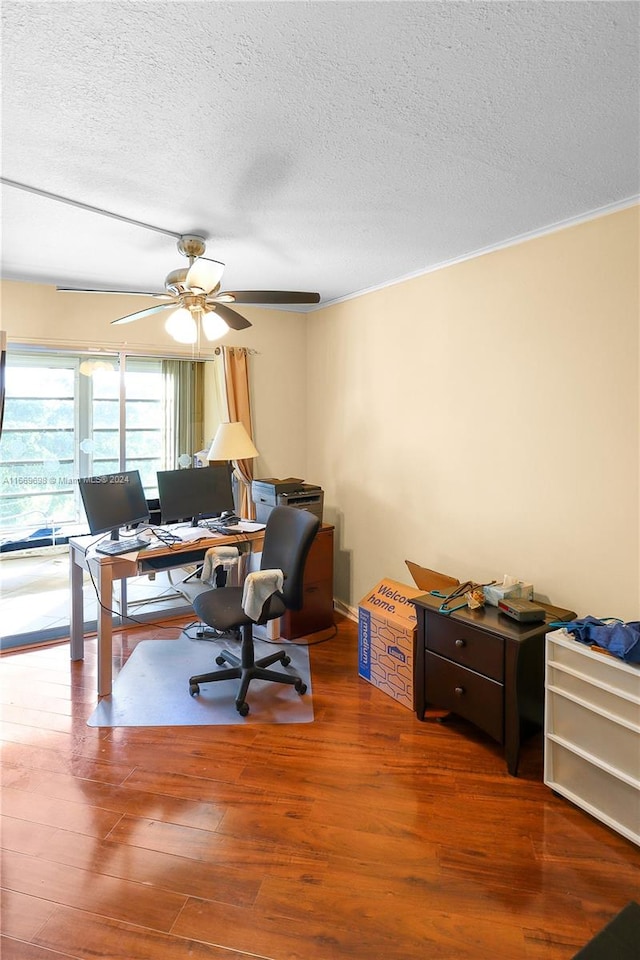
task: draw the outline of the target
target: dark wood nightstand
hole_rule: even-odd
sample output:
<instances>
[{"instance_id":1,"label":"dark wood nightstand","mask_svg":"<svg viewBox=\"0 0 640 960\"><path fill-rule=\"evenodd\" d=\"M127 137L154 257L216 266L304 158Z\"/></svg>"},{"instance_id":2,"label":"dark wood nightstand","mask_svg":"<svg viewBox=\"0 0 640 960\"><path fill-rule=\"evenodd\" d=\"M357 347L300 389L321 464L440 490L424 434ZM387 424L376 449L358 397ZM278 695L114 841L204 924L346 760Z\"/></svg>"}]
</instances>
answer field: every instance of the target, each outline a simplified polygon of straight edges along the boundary
<instances>
[{"instance_id":1,"label":"dark wood nightstand","mask_svg":"<svg viewBox=\"0 0 640 960\"><path fill-rule=\"evenodd\" d=\"M544 643L549 624L557 619L555 614L548 614L544 623L518 623L489 605L477 610L463 608L448 614L439 613L440 599L426 594L413 599L417 615L416 654L414 664L414 689L416 716L424 721L427 703L437 708L446 709L471 721L504 747L509 773L516 777L521 739L542 727L544 707ZM567 620L576 617L572 611L563 611Z\"/></svg>"}]
</instances>

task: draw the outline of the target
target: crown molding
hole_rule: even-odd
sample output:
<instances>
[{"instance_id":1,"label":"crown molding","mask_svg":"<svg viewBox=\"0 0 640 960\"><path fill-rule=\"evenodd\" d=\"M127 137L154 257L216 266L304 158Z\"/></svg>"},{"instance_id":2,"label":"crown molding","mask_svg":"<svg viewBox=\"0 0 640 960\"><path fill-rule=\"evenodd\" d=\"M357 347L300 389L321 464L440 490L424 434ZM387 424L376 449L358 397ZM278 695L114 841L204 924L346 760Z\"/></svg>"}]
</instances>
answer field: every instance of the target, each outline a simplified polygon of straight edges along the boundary
<instances>
[{"instance_id":1,"label":"crown molding","mask_svg":"<svg viewBox=\"0 0 640 960\"><path fill-rule=\"evenodd\" d=\"M621 201L607 205L584 214L551 224L543 228L522 234L483 248L478 249L449 260L440 262L431 266L355 292L335 299L322 302L306 311L310 313L337 304L341 303L409 281L466 261L470 260L556 232L632 207L640 203L640 194Z\"/></svg>"}]
</instances>

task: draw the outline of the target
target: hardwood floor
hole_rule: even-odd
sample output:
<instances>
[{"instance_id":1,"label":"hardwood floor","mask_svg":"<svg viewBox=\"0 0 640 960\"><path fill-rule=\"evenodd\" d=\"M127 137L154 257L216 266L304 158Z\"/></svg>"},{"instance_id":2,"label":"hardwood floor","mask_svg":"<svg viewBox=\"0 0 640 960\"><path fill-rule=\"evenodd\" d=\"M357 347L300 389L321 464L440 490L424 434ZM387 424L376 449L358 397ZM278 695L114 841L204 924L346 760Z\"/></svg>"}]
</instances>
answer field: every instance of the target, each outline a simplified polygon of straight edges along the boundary
<instances>
[{"instance_id":1,"label":"hardwood floor","mask_svg":"<svg viewBox=\"0 0 640 960\"><path fill-rule=\"evenodd\" d=\"M3 960L182 960L517 960L563 960L571 957L631 899L640 899L640 849L546 789L542 782L542 747L539 735L524 745L518 778L509 777L500 747L463 721L419 723L411 712L357 677L357 627L339 616L337 637L311 648L315 722L295 725L91 729L85 724L95 705L95 641L89 641L86 661L70 665L67 645L5 655L1 660L3 711ZM141 638L178 636L179 625L167 631L147 627L116 635L116 670Z\"/></svg>"}]
</instances>

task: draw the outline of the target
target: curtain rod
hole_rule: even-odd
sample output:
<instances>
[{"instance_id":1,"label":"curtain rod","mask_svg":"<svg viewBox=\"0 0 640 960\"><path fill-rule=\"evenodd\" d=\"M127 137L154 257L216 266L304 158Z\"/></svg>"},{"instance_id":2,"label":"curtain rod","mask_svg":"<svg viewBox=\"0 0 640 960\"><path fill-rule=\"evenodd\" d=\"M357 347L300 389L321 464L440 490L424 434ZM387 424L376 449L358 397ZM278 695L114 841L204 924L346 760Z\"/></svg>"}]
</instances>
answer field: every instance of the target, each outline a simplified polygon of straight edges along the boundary
<instances>
[{"instance_id":1,"label":"curtain rod","mask_svg":"<svg viewBox=\"0 0 640 960\"><path fill-rule=\"evenodd\" d=\"M238 346L228 347L229 350L243 351L247 354L253 356L259 355L259 352L255 349L246 347ZM223 347L219 346L215 348L214 353L217 355L221 355Z\"/></svg>"},{"instance_id":2,"label":"curtain rod","mask_svg":"<svg viewBox=\"0 0 640 960\"><path fill-rule=\"evenodd\" d=\"M47 341L24 338L15 341L7 335L8 346L13 349L19 349L23 348L35 352L49 350L57 350L82 354L107 354L117 356L121 354L144 357L152 359L169 359L199 361L214 361L220 352L220 347L213 348L212 353L198 356L187 353L177 353L158 351L150 352L148 347L129 345L120 347L116 345L94 342L78 346L77 342L63 339ZM232 349L245 349L249 355L259 355L258 351L252 348L235 347Z\"/></svg>"}]
</instances>

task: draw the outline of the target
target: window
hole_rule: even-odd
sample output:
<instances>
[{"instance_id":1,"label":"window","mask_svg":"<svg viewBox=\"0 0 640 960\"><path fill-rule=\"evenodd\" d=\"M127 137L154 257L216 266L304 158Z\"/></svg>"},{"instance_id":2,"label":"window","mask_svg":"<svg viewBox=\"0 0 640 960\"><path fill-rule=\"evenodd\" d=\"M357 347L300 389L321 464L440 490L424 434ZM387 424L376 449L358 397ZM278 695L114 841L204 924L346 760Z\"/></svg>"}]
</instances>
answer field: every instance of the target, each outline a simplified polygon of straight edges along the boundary
<instances>
[{"instance_id":1,"label":"window","mask_svg":"<svg viewBox=\"0 0 640 960\"><path fill-rule=\"evenodd\" d=\"M164 380L161 360L128 358L124 375L125 403L124 455L122 469L138 469L148 498L157 497L156 471L164 468L165 459L164 446ZM84 436L92 435L93 447L90 468L83 476L117 472L120 468L120 376L97 370L92 379L92 422Z\"/></svg>"},{"instance_id":2,"label":"window","mask_svg":"<svg viewBox=\"0 0 640 960\"><path fill-rule=\"evenodd\" d=\"M75 354L10 352L7 357L5 413L0 448L0 540L30 538L40 530L62 536L79 532L86 526L76 478L114 472L123 469L138 469L148 498L157 497L157 470L178 467L176 444L167 440L169 435L192 447L181 451L191 456L202 442L196 431L185 434L185 406L175 398L190 392L198 379L193 370L201 365L186 361L165 361L156 358L88 356ZM192 403L189 422L202 424L202 415L195 416Z\"/></svg>"},{"instance_id":3,"label":"window","mask_svg":"<svg viewBox=\"0 0 640 960\"><path fill-rule=\"evenodd\" d=\"M14 536L22 536L41 528L50 528L53 524L76 523L79 519L72 479L77 469L75 449L76 419L75 382L77 364L53 359L45 365L40 357L30 361L20 356L8 356L6 372L5 414L0 449L3 458L0 467L0 524L3 531L11 530Z\"/></svg>"}]
</instances>

